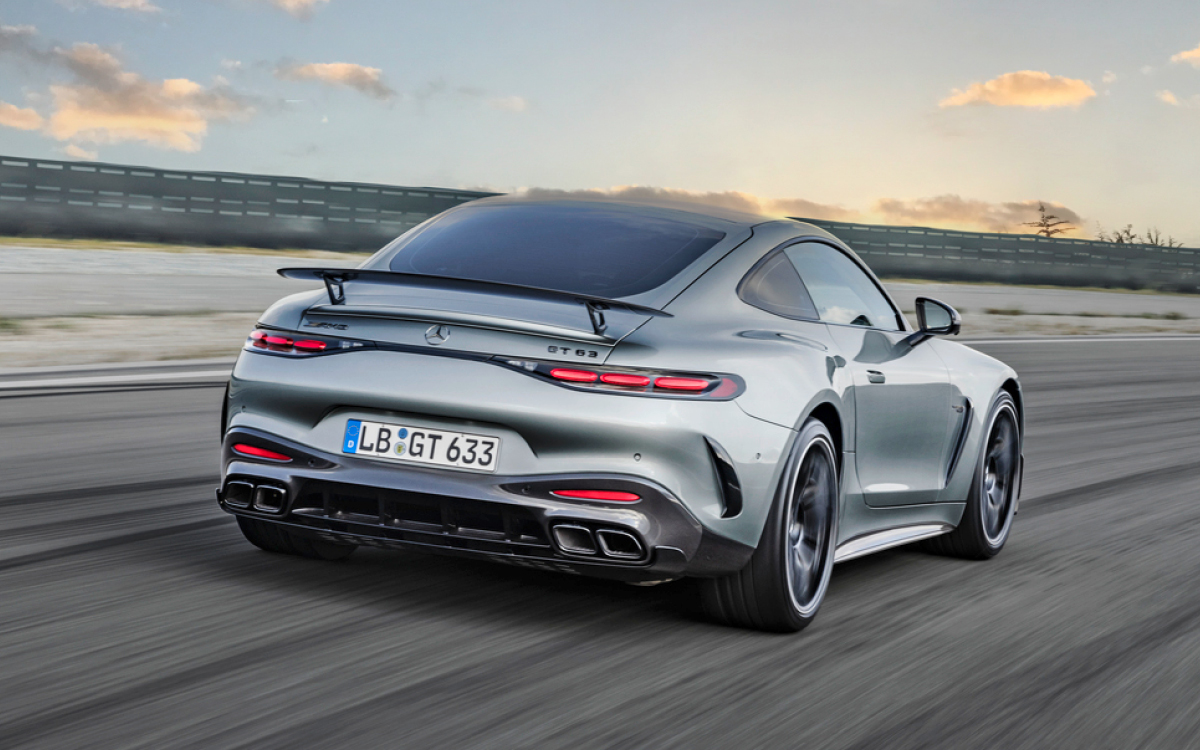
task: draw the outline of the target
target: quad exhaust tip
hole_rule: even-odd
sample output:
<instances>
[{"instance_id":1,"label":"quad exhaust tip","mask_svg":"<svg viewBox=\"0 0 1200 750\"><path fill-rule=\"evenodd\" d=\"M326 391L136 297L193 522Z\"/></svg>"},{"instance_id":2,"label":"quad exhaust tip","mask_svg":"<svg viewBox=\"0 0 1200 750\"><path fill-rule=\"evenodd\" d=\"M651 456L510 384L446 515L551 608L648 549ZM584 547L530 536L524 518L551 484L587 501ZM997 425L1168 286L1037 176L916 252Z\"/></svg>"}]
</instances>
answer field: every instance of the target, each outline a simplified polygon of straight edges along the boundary
<instances>
[{"instance_id":1,"label":"quad exhaust tip","mask_svg":"<svg viewBox=\"0 0 1200 750\"><path fill-rule=\"evenodd\" d=\"M241 480L231 480L226 483L223 496L224 503L232 508L247 509L252 508L261 512L278 514L283 511L286 504L287 494L285 489L270 485L257 485L249 481Z\"/></svg>"},{"instance_id":2,"label":"quad exhaust tip","mask_svg":"<svg viewBox=\"0 0 1200 750\"><path fill-rule=\"evenodd\" d=\"M624 530L607 528L594 531L587 527L574 524L558 524L551 529L556 544L566 554L580 556L598 556L629 561L642 559L645 555L645 549L635 534Z\"/></svg>"}]
</instances>

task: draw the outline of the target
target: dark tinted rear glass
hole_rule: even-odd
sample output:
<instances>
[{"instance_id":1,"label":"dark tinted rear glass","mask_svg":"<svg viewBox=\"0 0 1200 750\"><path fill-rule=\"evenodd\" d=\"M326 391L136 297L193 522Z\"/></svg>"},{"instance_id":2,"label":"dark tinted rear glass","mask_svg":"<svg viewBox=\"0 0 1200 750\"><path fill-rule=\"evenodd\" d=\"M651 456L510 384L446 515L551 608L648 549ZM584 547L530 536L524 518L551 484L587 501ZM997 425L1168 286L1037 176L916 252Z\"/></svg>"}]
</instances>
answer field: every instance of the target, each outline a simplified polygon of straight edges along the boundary
<instances>
[{"instance_id":1,"label":"dark tinted rear glass","mask_svg":"<svg viewBox=\"0 0 1200 750\"><path fill-rule=\"evenodd\" d=\"M510 283L613 298L635 295L662 286L726 236L722 231L613 206L568 204L506 205L472 207L444 216L414 234L400 239L400 249L389 265L393 271Z\"/></svg>"},{"instance_id":2,"label":"dark tinted rear glass","mask_svg":"<svg viewBox=\"0 0 1200 750\"><path fill-rule=\"evenodd\" d=\"M813 301L788 257L782 252L775 252L745 279L739 289L742 299L749 304L774 314L796 319L817 320L819 316Z\"/></svg>"}]
</instances>

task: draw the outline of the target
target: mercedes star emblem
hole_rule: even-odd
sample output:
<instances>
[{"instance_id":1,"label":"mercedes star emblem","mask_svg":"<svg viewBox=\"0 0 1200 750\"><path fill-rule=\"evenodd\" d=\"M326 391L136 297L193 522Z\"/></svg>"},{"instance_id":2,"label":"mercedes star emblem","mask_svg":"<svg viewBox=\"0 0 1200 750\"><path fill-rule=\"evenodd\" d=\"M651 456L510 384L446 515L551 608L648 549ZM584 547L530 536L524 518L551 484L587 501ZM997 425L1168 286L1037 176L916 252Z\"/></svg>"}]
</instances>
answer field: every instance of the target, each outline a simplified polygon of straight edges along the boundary
<instances>
[{"instance_id":1,"label":"mercedes star emblem","mask_svg":"<svg viewBox=\"0 0 1200 750\"><path fill-rule=\"evenodd\" d=\"M449 339L451 332L450 327L445 325L435 325L426 330L425 337L428 344L436 346L440 345Z\"/></svg>"}]
</instances>

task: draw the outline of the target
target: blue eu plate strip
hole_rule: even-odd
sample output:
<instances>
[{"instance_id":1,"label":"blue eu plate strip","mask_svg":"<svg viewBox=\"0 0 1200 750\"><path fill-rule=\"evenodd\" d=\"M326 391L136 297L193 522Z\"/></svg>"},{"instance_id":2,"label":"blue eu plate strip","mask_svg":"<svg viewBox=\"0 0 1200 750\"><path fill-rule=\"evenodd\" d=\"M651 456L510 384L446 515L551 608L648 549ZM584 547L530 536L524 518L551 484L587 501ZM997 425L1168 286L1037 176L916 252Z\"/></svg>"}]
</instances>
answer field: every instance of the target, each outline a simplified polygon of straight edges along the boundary
<instances>
[{"instance_id":1,"label":"blue eu plate strip","mask_svg":"<svg viewBox=\"0 0 1200 750\"><path fill-rule=\"evenodd\" d=\"M361 432L361 420L348 420L343 445L343 453L355 454Z\"/></svg>"}]
</instances>

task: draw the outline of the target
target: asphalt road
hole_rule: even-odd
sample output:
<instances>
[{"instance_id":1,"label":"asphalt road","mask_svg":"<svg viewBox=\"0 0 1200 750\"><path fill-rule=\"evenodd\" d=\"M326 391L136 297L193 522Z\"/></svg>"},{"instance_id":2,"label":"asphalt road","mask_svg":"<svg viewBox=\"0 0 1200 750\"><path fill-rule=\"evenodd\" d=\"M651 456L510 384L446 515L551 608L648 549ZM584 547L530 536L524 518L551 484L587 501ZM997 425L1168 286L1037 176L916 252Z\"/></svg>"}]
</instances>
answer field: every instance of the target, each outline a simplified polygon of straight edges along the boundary
<instances>
[{"instance_id":1,"label":"asphalt road","mask_svg":"<svg viewBox=\"0 0 1200 750\"><path fill-rule=\"evenodd\" d=\"M798 636L767 635L714 626L697 617L688 582L644 588L430 556L362 550L347 563L330 564L270 555L249 546L214 504L220 388L180 377L155 387L131 381L0 391L0 748L591 748L1175 748L1200 746L1200 341L1082 341L979 344L1021 371L1029 403L1026 491L1010 544L993 562L963 562L901 549L840 565L818 622Z\"/></svg>"}]
</instances>

